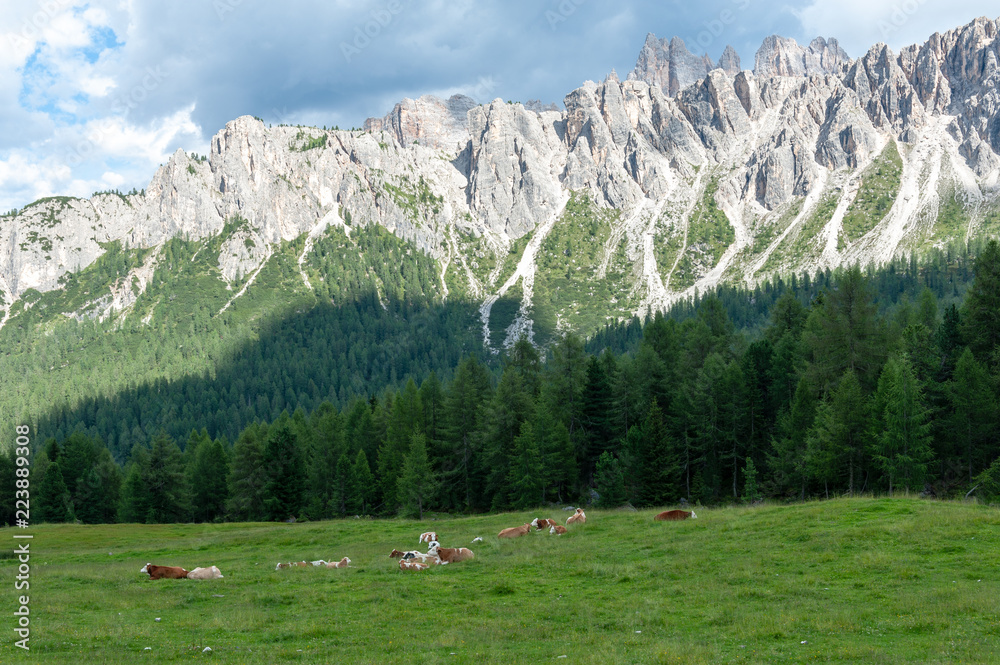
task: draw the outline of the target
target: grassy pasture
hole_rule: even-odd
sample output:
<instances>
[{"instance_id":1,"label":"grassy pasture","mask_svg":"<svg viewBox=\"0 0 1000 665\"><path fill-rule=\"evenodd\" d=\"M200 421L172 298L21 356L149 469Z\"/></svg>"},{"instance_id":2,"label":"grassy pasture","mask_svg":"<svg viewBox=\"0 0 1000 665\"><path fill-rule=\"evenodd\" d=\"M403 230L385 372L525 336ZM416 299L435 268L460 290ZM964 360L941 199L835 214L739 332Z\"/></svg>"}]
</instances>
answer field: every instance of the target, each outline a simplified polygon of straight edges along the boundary
<instances>
[{"instance_id":1,"label":"grassy pasture","mask_svg":"<svg viewBox=\"0 0 1000 665\"><path fill-rule=\"evenodd\" d=\"M588 511L588 522L559 537L539 533L509 541L496 540L497 531L541 515L565 520L563 511L409 521L354 520L293 524L47 526L31 529L31 656L13 647L14 561L4 554L7 636L0 645L0 662L89 663L173 662L282 663L859 663L1000 663L1000 510L980 506L897 498L836 500L798 505L698 510L697 521L653 523L654 512ZM389 550L416 548L419 533L436 529L444 546L472 546L476 560L416 573L401 573ZM226 576L219 581L149 580L138 572L145 562L188 567L218 565ZM350 556L353 568L273 570L278 561L337 559Z\"/></svg>"}]
</instances>

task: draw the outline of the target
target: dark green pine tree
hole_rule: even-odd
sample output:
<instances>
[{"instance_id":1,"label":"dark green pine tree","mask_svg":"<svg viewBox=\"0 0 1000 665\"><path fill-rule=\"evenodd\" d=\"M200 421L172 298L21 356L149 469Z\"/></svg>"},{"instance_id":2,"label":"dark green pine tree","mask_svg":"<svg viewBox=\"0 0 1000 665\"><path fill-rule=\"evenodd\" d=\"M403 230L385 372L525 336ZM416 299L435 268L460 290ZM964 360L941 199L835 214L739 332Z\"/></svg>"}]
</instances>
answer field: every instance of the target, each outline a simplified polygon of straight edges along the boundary
<instances>
[{"instance_id":1,"label":"dark green pine tree","mask_svg":"<svg viewBox=\"0 0 1000 665\"><path fill-rule=\"evenodd\" d=\"M481 489L483 481L481 468L476 464L481 448L480 423L485 407L492 395L488 370L473 356L468 356L461 361L456 369L454 378L448 388L445 400L445 423L443 456L433 462L442 479L440 499L444 507L461 510L470 508Z\"/></svg>"},{"instance_id":2,"label":"dark green pine tree","mask_svg":"<svg viewBox=\"0 0 1000 665\"><path fill-rule=\"evenodd\" d=\"M265 519L264 502L266 485L268 477L264 461L264 450L267 433L267 427L254 422L241 432L233 449L230 473L228 478L229 496L226 506L228 517L236 521L260 521Z\"/></svg>"},{"instance_id":3,"label":"dark green pine tree","mask_svg":"<svg viewBox=\"0 0 1000 665\"><path fill-rule=\"evenodd\" d=\"M526 337L522 336L517 341L510 351L506 365L507 369L516 369L521 375L526 390L533 398L537 398L541 387L541 370L542 366L540 354L535 347Z\"/></svg>"},{"instance_id":4,"label":"dark green pine tree","mask_svg":"<svg viewBox=\"0 0 1000 665\"><path fill-rule=\"evenodd\" d=\"M997 352L1000 344L1000 243L992 238L976 259L974 281L966 295L962 313L962 333L969 347L977 359L991 367L997 367L1000 362L1000 356Z\"/></svg>"},{"instance_id":5,"label":"dark green pine tree","mask_svg":"<svg viewBox=\"0 0 1000 665\"><path fill-rule=\"evenodd\" d=\"M582 406L581 421L584 431L583 448L578 454L582 475L581 481L586 487L592 484L597 460L603 452L613 447L612 442L613 438L612 397L611 384L603 363L596 356L591 356L587 363L587 375L582 397Z\"/></svg>"},{"instance_id":6,"label":"dark green pine tree","mask_svg":"<svg viewBox=\"0 0 1000 665\"><path fill-rule=\"evenodd\" d=\"M34 522L62 523L74 520L72 501L61 470L59 460L50 463L40 484L35 498L36 502L34 513Z\"/></svg>"},{"instance_id":7,"label":"dark green pine tree","mask_svg":"<svg viewBox=\"0 0 1000 665\"><path fill-rule=\"evenodd\" d=\"M155 438L151 447L147 472L143 479L148 490L149 508L146 518L146 523L174 523L187 521L191 510L191 490L186 478L183 454L173 439L161 431Z\"/></svg>"},{"instance_id":8,"label":"dark green pine tree","mask_svg":"<svg viewBox=\"0 0 1000 665\"><path fill-rule=\"evenodd\" d=\"M287 422L280 422L271 428L264 448L262 460L266 479L262 494L264 514L264 518L269 521L282 521L298 516L303 506L305 487L305 468L304 457L292 428Z\"/></svg>"},{"instance_id":9,"label":"dark green pine tree","mask_svg":"<svg viewBox=\"0 0 1000 665\"><path fill-rule=\"evenodd\" d=\"M596 490L599 496L598 506L604 508L616 508L627 502L624 473L619 460L609 452L605 450L597 461L595 477Z\"/></svg>"},{"instance_id":10,"label":"dark green pine tree","mask_svg":"<svg viewBox=\"0 0 1000 665\"><path fill-rule=\"evenodd\" d=\"M486 481L484 494L480 499L479 508L498 510L508 507L509 496L506 485L510 472L511 459L514 453L514 445L523 424L531 414L532 402L530 395L525 391L520 373L515 370L505 370L489 406L483 416L483 453L479 463L483 466Z\"/></svg>"},{"instance_id":11,"label":"dark green pine tree","mask_svg":"<svg viewBox=\"0 0 1000 665\"><path fill-rule=\"evenodd\" d=\"M746 465L744 469L744 490L742 499L743 503L752 505L761 499L761 494L758 483L757 476L757 471L752 459L748 457L746 460Z\"/></svg>"},{"instance_id":12,"label":"dark green pine tree","mask_svg":"<svg viewBox=\"0 0 1000 665\"><path fill-rule=\"evenodd\" d=\"M976 360L967 348L958 359L952 379L945 388L950 412L945 418L950 439L953 443L951 455L959 467L967 470L967 475L962 479L971 483L976 472L986 467L1000 452L997 442L997 425L998 407L988 372Z\"/></svg>"},{"instance_id":13,"label":"dark green pine tree","mask_svg":"<svg viewBox=\"0 0 1000 665\"><path fill-rule=\"evenodd\" d=\"M224 515L228 494L229 459L221 440L200 443L197 451L191 476L193 505L192 517L195 522L207 522L220 521Z\"/></svg>"},{"instance_id":14,"label":"dark green pine tree","mask_svg":"<svg viewBox=\"0 0 1000 665\"><path fill-rule=\"evenodd\" d=\"M371 502L375 494L375 480L373 476L364 450L360 449L355 457L347 483L346 509L348 514L353 514L357 515L370 514L372 507Z\"/></svg>"},{"instance_id":15,"label":"dark green pine tree","mask_svg":"<svg viewBox=\"0 0 1000 665\"><path fill-rule=\"evenodd\" d=\"M388 413L386 439L378 453L378 474L381 485L384 510L388 513L395 513L399 511L402 500L398 494L398 482L402 472L403 462L411 445L414 434L423 434L423 409L415 382L410 378L402 392L397 394Z\"/></svg>"},{"instance_id":16,"label":"dark green pine tree","mask_svg":"<svg viewBox=\"0 0 1000 665\"><path fill-rule=\"evenodd\" d=\"M807 438L807 465L813 478L822 483L828 496L829 483L835 483L841 471L846 467L848 478L846 490L852 495L857 489L856 484L859 479L869 441L870 429L868 402L865 398L856 374L849 368L840 380L830 399L818 406L813 427Z\"/></svg>"},{"instance_id":17,"label":"dark green pine tree","mask_svg":"<svg viewBox=\"0 0 1000 665\"><path fill-rule=\"evenodd\" d=\"M324 519L343 514L344 480L338 476L338 466L340 458L346 454L343 420L339 414L328 402L321 407L322 413L313 413L312 424L313 434L308 456L308 490L307 511L310 519Z\"/></svg>"},{"instance_id":18,"label":"dark green pine tree","mask_svg":"<svg viewBox=\"0 0 1000 665\"><path fill-rule=\"evenodd\" d=\"M410 448L404 459L402 468L398 481L397 495L401 503L400 513L407 517L415 517L422 520L430 498L434 496L436 490L437 480L429 462L424 435L417 433L412 436Z\"/></svg>"},{"instance_id":19,"label":"dark green pine tree","mask_svg":"<svg viewBox=\"0 0 1000 665\"><path fill-rule=\"evenodd\" d=\"M149 452L141 443L136 443L132 449L129 461L125 468L118 521L122 523L145 523L150 510L150 493L146 480L149 470Z\"/></svg>"},{"instance_id":20,"label":"dark green pine tree","mask_svg":"<svg viewBox=\"0 0 1000 665\"><path fill-rule=\"evenodd\" d=\"M626 438L627 463L626 468L632 488L631 497L633 504L637 506L648 506L661 505L676 500L681 492L681 468L678 452L672 441L658 405L652 401L645 421L638 432L630 431Z\"/></svg>"},{"instance_id":21,"label":"dark green pine tree","mask_svg":"<svg viewBox=\"0 0 1000 665\"><path fill-rule=\"evenodd\" d=\"M808 433L815 420L817 403L809 383L804 377L799 380L790 409L781 413L778 418L776 435L772 442L772 449L768 456L768 467L771 472L771 480L782 495L788 496L795 493L801 501L805 499L807 482L810 475L808 469Z\"/></svg>"},{"instance_id":22,"label":"dark green pine tree","mask_svg":"<svg viewBox=\"0 0 1000 665\"><path fill-rule=\"evenodd\" d=\"M98 458L100 451L105 448L101 440L94 440L81 431L76 431L62 442L61 451L59 462L62 469L65 483L70 494L75 499L77 495L77 487L79 480L89 472Z\"/></svg>"},{"instance_id":23,"label":"dark green pine tree","mask_svg":"<svg viewBox=\"0 0 1000 665\"><path fill-rule=\"evenodd\" d=\"M330 501L330 512L336 516L343 516L347 512L350 499L352 467L351 461L346 452L343 452L338 459L333 482L333 489Z\"/></svg>"},{"instance_id":24,"label":"dark green pine tree","mask_svg":"<svg viewBox=\"0 0 1000 665\"><path fill-rule=\"evenodd\" d=\"M932 457L930 430L920 388L908 358L904 355L890 358L880 377L874 402L877 420L881 428L876 440L874 458L887 477L890 496L895 488L901 486L909 490L922 489L926 476L928 463Z\"/></svg>"},{"instance_id":25,"label":"dark green pine tree","mask_svg":"<svg viewBox=\"0 0 1000 665\"><path fill-rule=\"evenodd\" d=\"M20 497L15 494L17 476L16 475L16 462L15 449L12 445L6 453L0 453L0 487L8 488L9 491L0 492L0 525L9 526L14 524L16 519L15 511L17 508L15 503Z\"/></svg>"},{"instance_id":26,"label":"dark green pine tree","mask_svg":"<svg viewBox=\"0 0 1000 665\"><path fill-rule=\"evenodd\" d=\"M77 516L84 524L104 524L116 522L123 480L122 474L107 448L102 447L98 453L97 459L89 470L77 483L77 498L75 502Z\"/></svg>"},{"instance_id":27,"label":"dark green pine tree","mask_svg":"<svg viewBox=\"0 0 1000 665\"><path fill-rule=\"evenodd\" d=\"M545 477L541 454L531 422L527 421L522 426L519 434L516 438L509 464L507 483L509 505L517 511L540 505L544 500Z\"/></svg>"}]
</instances>

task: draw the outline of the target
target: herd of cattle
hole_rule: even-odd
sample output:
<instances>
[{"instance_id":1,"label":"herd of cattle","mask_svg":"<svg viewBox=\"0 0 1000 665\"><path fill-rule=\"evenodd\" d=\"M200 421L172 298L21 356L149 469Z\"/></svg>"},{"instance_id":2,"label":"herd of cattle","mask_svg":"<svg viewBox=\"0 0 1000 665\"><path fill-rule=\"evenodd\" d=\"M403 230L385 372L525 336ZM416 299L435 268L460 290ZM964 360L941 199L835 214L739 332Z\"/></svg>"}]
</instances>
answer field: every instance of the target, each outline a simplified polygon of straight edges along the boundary
<instances>
[{"instance_id":1,"label":"herd of cattle","mask_svg":"<svg viewBox=\"0 0 1000 665\"><path fill-rule=\"evenodd\" d=\"M399 568L403 571L416 571L425 570L434 565L445 565L473 559L476 555L466 547L441 548L436 532L423 532L418 542L428 544L428 552L392 550L388 557L399 560ZM558 535L566 533L568 526L587 523L583 508L576 508L574 513L567 518L565 527L548 518L537 518L520 526L502 529L498 534L498 538L516 538L529 534L533 527L538 531L548 530L549 534ZM218 579L224 577L216 566L188 571L183 568L174 566L160 566L148 563L139 572L147 573L152 580L164 578L171 579L195 579L199 580ZM323 560L280 563L276 564L276 570L294 567L348 568L352 560L344 556L340 561L328 562ZM698 517L693 511L670 510L659 513L653 518L657 521L675 521ZM476 537L472 543L483 541L482 537Z\"/></svg>"}]
</instances>

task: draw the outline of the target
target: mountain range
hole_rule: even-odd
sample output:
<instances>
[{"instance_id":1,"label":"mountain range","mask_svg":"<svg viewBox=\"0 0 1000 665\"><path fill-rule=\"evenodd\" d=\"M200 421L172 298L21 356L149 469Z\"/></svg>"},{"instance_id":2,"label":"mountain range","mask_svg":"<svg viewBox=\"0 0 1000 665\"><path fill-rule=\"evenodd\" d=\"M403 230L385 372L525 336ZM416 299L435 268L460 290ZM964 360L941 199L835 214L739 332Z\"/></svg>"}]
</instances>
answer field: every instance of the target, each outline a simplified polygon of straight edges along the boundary
<instances>
[{"instance_id":1,"label":"mountain range","mask_svg":"<svg viewBox=\"0 0 1000 665\"><path fill-rule=\"evenodd\" d=\"M141 192L45 198L0 218L0 289L4 298L2 328L41 303L50 307L46 332L71 319L148 324L169 298L151 294L173 240L190 244L225 297L211 317L275 283L257 279L281 256L293 255L295 289L337 300L327 287L337 274L330 257L346 262L357 260L358 237L381 228L433 263L436 279L428 287L441 302L460 299L478 306L485 342L496 350L523 335L541 343L562 330L590 333L606 323L660 308L723 282L753 285L774 275L875 262L1000 232L1000 40L1000 20L980 19L896 52L879 43L854 60L832 39L818 38L805 47L778 35L765 39L750 70L729 47L718 62L691 54L680 39L647 38L632 73L582 85L565 96L562 108L497 100L482 105L467 97L404 99L387 114L353 130L268 125L248 115L231 121L213 137L207 157L176 151ZM391 285L370 268L363 276L382 299ZM120 271L106 266L111 255L122 258Z\"/></svg>"}]
</instances>

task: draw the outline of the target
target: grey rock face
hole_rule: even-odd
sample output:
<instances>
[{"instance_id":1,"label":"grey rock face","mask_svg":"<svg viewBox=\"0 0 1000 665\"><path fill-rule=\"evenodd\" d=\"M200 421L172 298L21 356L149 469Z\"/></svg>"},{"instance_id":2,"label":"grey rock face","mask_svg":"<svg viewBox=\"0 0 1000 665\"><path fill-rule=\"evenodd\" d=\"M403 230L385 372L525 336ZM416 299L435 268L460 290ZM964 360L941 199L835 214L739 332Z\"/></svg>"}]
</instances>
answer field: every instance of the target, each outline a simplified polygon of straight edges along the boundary
<instances>
[{"instance_id":1,"label":"grey rock face","mask_svg":"<svg viewBox=\"0 0 1000 665\"><path fill-rule=\"evenodd\" d=\"M710 181L717 186L715 200L735 231L734 245L697 276L701 288L745 268L748 282L759 268L733 264L734 256L752 246L759 220L773 220L795 205L807 208L830 192L857 192L856 178L889 141L899 141L904 180L893 213L862 243L842 254L833 241L823 253L824 267L840 260L874 260L894 251L937 208L932 191L941 164L953 163L958 185L978 198L1000 185L1000 45L997 21L981 19L896 53L879 44L853 62L834 40L815 39L807 48L780 37L769 37L756 55L754 71L742 70L735 50L727 48L718 64L691 54L679 39L659 40L650 34L627 81L612 74L600 83L587 82L564 97L565 111L553 105L493 103L481 105L466 97L404 99L383 118L367 120L365 131L330 131L304 127L272 127L246 116L230 122L213 137L207 162L178 151L154 176L142 195L45 200L0 220L0 291L8 305L29 289L54 290L65 273L89 265L103 253L102 242L154 249L178 233L197 240L227 231L218 260L223 278L231 283L261 267L277 244L352 219L354 227L376 223L436 258L462 263L451 233L455 229L481 237L497 252L528 232L545 232L557 221L569 191L586 192L596 206L620 210L608 247L634 264L626 290L640 294L641 308L666 304L671 266L655 265L657 234L669 229L676 243ZM97 316L128 308L135 295L112 284L106 298L92 307ZM151 267L136 274L141 288ZM787 266L798 269L818 267L815 262ZM826 237L836 238L836 221Z\"/></svg>"},{"instance_id":2,"label":"grey rock face","mask_svg":"<svg viewBox=\"0 0 1000 665\"><path fill-rule=\"evenodd\" d=\"M627 79L643 81L658 87L666 93L672 96L701 78L715 67L707 55L700 57L694 55L687 48L682 39L675 37L670 40L660 40L649 32L634 69Z\"/></svg>"},{"instance_id":3,"label":"grey rock face","mask_svg":"<svg viewBox=\"0 0 1000 665\"><path fill-rule=\"evenodd\" d=\"M836 39L826 40L820 37L813 40L808 47L801 47L795 40L774 35L766 38L761 47L756 53L754 71L759 78L778 76L806 76L814 74L838 74L842 66L850 61L849 56L840 47Z\"/></svg>"}]
</instances>

